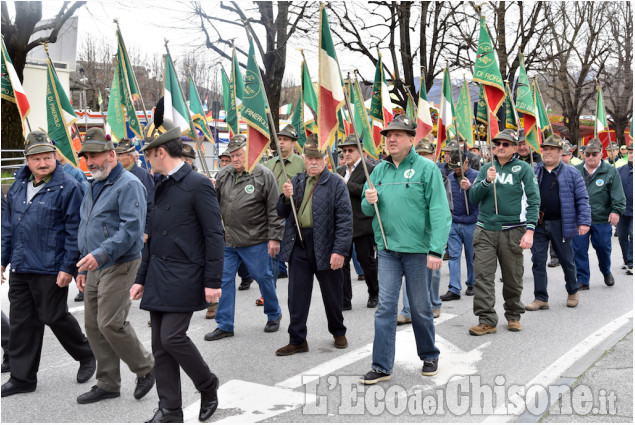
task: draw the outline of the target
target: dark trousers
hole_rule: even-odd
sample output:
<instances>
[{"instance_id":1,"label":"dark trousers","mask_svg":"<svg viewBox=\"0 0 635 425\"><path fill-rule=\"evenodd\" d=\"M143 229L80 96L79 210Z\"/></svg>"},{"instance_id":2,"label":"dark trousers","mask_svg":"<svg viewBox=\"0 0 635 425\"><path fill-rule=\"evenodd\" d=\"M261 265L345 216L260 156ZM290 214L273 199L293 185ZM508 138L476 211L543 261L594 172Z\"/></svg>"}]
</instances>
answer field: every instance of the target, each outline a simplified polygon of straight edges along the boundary
<instances>
[{"instance_id":1,"label":"dark trousers","mask_svg":"<svg viewBox=\"0 0 635 425\"><path fill-rule=\"evenodd\" d=\"M211 388L214 376L196 346L187 335L190 322L193 312L180 313L151 311L152 348L155 361L155 368L156 386L159 399L159 407L166 409L177 409L182 407L180 368L188 375L193 382L197 390L201 391Z\"/></svg>"},{"instance_id":2,"label":"dark trousers","mask_svg":"<svg viewBox=\"0 0 635 425\"><path fill-rule=\"evenodd\" d=\"M9 320L5 313L1 311L1 346L5 354L8 355L9 340L10 328Z\"/></svg>"},{"instance_id":3,"label":"dark trousers","mask_svg":"<svg viewBox=\"0 0 635 425\"><path fill-rule=\"evenodd\" d=\"M298 238L292 251L289 263L288 305L290 317L290 324L288 329L291 344L298 345L306 341L307 331L306 323L309 311L313 286L313 276L317 277L319 283L327 318L329 332L334 336L345 335L346 331L343 321L342 307L343 293L343 281L342 270L318 270L315 259L313 229L302 229L302 235L304 242L304 248Z\"/></svg>"},{"instance_id":4,"label":"dark trousers","mask_svg":"<svg viewBox=\"0 0 635 425\"><path fill-rule=\"evenodd\" d=\"M624 264L631 268L633 264L633 216L621 216L619 221L617 225L618 237L622 253Z\"/></svg>"},{"instance_id":5,"label":"dark trousers","mask_svg":"<svg viewBox=\"0 0 635 425\"><path fill-rule=\"evenodd\" d=\"M369 298L377 298L379 291L377 273L377 267L376 248L374 240L374 235L365 235L353 238L354 243L358 261L362 267L368 289ZM350 268L352 253L352 245L351 250L346 258L342 269L344 281L343 294L343 299L344 305L350 304L352 299L352 288Z\"/></svg>"},{"instance_id":6,"label":"dark trousers","mask_svg":"<svg viewBox=\"0 0 635 425\"><path fill-rule=\"evenodd\" d=\"M56 283L57 275L24 274L10 273L9 280L10 319L11 326L9 344L9 355L11 366L11 379L25 384L36 384L44 335L44 326L48 325L62 346L77 362L93 356L90 346L76 319L69 313L67 303L68 287L60 288Z\"/></svg>"},{"instance_id":7,"label":"dark trousers","mask_svg":"<svg viewBox=\"0 0 635 425\"><path fill-rule=\"evenodd\" d=\"M241 262L238 268L238 274L242 281L253 281L246 266L244 262Z\"/></svg>"},{"instance_id":8,"label":"dark trousers","mask_svg":"<svg viewBox=\"0 0 635 425\"><path fill-rule=\"evenodd\" d=\"M541 225L537 225L535 229L534 236L533 245L531 249L532 255L532 269L534 280L534 295L537 300L548 302L546 262L547 262L547 249L550 242L560 262L565 278L565 286L568 294L575 294L578 290L578 286L576 280L576 271L574 253L571 239L564 240L562 234L562 220L547 220Z\"/></svg>"}]
</instances>

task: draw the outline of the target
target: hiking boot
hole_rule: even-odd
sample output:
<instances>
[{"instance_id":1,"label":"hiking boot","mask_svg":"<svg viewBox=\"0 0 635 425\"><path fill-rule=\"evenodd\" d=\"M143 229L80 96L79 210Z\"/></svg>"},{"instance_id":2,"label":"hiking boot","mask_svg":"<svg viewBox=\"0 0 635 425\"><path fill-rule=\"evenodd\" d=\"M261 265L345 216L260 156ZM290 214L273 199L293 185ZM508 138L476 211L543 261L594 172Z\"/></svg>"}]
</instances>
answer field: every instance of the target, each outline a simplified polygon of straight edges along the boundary
<instances>
[{"instance_id":1,"label":"hiking boot","mask_svg":"<svg viewBox=\"0 0 635 425\"><path fill-rule=\"evenodd\" d=\"M434 308L433 311L433 317L436 318L440 317L440 310L441 312L440 308Z\"/></svg>"},{"instance_id":2,"label":"hiking boot","mask_svg":"<svg viewBox=\"0 0 635 425\"><path fill-rule=\"evenodd\" d=\"M466 290L465 295L468 296L474 296L474 288L473 286L469 286Z\"/></svg>"},{"instance_id":3,"label":"hiking boot","mask_svg":"<svg viewBox=\"0 0 635 425\"><path fill-rule=\"evenodd\" d=\"M433 360L429 361L424 361L421 373L424 376L433 376L437 374L438 364L438 359Z\"/></svg>"},{"instance_id":4,"label":"hiking boot","mask_svg":"<svg viewBox=\"0 0 635 425\"><path fill-rule=\"evenodd\" d=\"M548 267L554 268L560 266L560 264L558 258L552 258L548 264L547 263Z\"/></svg>"},{"instance_id":5,"label":"hiking boot","mask_svg":"<svg viewBox=\"0 0 635 425\"><path fill-rule=\"evenodd\" d=\"M375 370L376 369L372 369L364 375L359 378L359 382L366 385L372 385L382 381L390 380L391 375Z\"/></svg>"},{"instance_id":6,"label":"hiking boot","mask_svg":"<svg viewBox=\"0 0 635 425\"><path fill-rule=\"evenodd\" d=\"M280 348L275 352L277 356L285 356L292 355L298 353L303 353L309 351L308 343L305 341L298 345L289 344L285 346Z\"/></svg>"},{"instance_id":7,"label":"hiking boot","mask_svg":"<svg viewBox=\"0 0 635 425\"><path fill-rule=\"evenodd\" d=\"M522 327L519 321L520 320L513 319L509 319L508 322L508 330L514 332L518 332L522 330Z\"/></svg>"},{"instance_id":8,"label":"hiking boot","mask_svg":"<svg viewBox=\"0 0 635 425\"><path fill-rule=\"evenodd\" d=\"M397 324L398 326L408 324L412 322L411 318L401 315L398 316Z\"/></svg>"},{"instance_id":9,"label":"hiking boot","mask_svg":"<svg viewBox=\"0 0 635 425\"><path fill-rule=\"evenodd\" d=\"M216 315L218 307L218 301L215 302L209 305L207 309L205 318L208 319L214 319Z\"/></svg>"},{"instance_id":10,"label":"hiking boot","mask_svg":"<svg viewBox=\"0 0 635 425\"><path fill-rule=\"evenodd\" d=\"M480 336L497 332L497 328L495 327L490 326L484 323L479 323L479 324L470 328L469 331L470 334L476 336Z\"/></svg>"},{"instance_id":11,"label":"hiking boot","mask_svg":"<svg viewBox=\"0 0 635 425\"><path fill-rule=\"evenodd\" d=\"M607 273L609 274L604 275L604 282L607 286L611 287L614 286L615 282L614 278L611 273Z\"/></svg>"},{"instance_id":12,"label":"hiking boot","mask_svg":"<svg viewBox=\"0 0 635 425\"><path fill-rule=\"evenodd\" d=\"M548 302L543 301L535 299L532 303L526 305L525 308L527 311L531 311L544 310L549 309L549 305Z\"/></svg>"},{"instance_id":13,"label":"hiking boot","mask_svg":"<svg viewBox=\"0 0 635 425\"><path fill-rule=\"evenodd\" d=\"M577 291L575 294L570 294L568 295L566 303L567 307L573 308L577 306L579 302L579 295Z\"/></svg>"}]
</instances>

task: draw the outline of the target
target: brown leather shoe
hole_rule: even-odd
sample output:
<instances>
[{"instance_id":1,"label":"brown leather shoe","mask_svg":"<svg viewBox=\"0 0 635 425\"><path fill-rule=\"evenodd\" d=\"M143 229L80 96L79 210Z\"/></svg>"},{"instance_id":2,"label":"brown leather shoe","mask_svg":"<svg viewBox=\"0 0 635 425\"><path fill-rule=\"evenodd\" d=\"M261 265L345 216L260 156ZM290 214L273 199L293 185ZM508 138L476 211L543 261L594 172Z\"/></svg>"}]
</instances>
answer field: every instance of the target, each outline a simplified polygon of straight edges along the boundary
<instances>
[{"instance_id":1,"label":"brown leather shoe","mask_svg":"<svg viewBox=\"0 0 635 425\"><path fill-rule=\"evenodd\" d=\"M276 355L281 356L285 356L292 355L298 353L308 352L309 350L308 344L305 340L304 342L298 345L289 344L276 350Z\"/></svg>"},{"instance_id":2,"label":"brown leather shoe","mask_svg":"<svg viewBox=\"0 0 635 425\"><path fill-rule=\"evenodd\" d=\"M532 303L526 305L525 308L527 311L531 311L544 310L549 309L549 305L548 302L546 302L539 300L535 299Z\"/></svg>"},{"instance_id":3,"label":"brown leather shoe","mask_svg":"<svg viewBox=\"0 0 635 425\"><path fill-rule=\"evenodd\" d=\"M433 317L436 318L440 317L440 313L441 314L440 308L435 308L437 309L433 309Z\"/></svg>"},{"instance_id":4,"label":"brown leather shoe","mask_svg":"<svg viewBox=\"0 0 635 425\"><path fill-rule=\"evenodd\" d=\"M509 320L508 321L508 330L514 332L518 332L522 330L522 327L519 321L520 320L511 319Z\"/></svg>"},{"instance_id":5,"label":"brown leather shoe","mask_svg":"<svg viewBox=\"0 0 635 425\"><path fill-rule=\"evenodd\" d=\"M479 324L470 328L469 331L470 334L476 336L480 336L492 333L496 333L498 328L490 326L484 323L479 323Z\"/></svg>"},{"instance_id":6,"label":"brown leather shoe","mask_svg":"<svg viewBox=\"0 0 635 425\"><path fill-rule=\"evenodd\" d=\"M398 315L397 325L399 326L407 324L412 322L411 318L410 317L406 317L402 315Z\"/></svg>"},{"instance_id":7,"label":"brown leather shoe","mask_svg":"<svg viewBox=\"0 0 635 425\"><path fill-rule=\"evenodd\" d=\"M577 292L574 294L572 294L568 295L566 303L567 307L572 308L577 307L577 306L579 302L579 293Z\"/></svg>"},{"instance_id":8,"label":"brown leather shoe","mask_svg":"<svg viewBox=\"0 0 635 425\"><path fill-rule=\"evenodd\" d=\"M334 346L339 349L343 349L348 347L348 343L346 338L345 335L340 335L342 336L334 336Z\"/></svg>"},{"instance_id":9,"label":"brown leather shoe","mask_svg":"<svg viewBox=\"0 0 635 425\"><path fill-rule=\"evenodd\" d=\"M214 319L216 315L218 307L218 302L214 302L208 306L206 314L206 319Z\"/></svg>"}]
</instances>

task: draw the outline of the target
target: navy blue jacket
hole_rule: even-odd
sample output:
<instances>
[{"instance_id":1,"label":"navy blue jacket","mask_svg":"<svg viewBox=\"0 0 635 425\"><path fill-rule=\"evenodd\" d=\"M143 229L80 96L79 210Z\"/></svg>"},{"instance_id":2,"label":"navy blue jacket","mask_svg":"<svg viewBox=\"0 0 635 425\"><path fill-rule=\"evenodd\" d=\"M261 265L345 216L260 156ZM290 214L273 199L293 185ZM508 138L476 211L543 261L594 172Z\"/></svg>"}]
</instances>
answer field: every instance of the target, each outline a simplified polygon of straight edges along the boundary
<instances>
[{"instance_id":1,"label":"navy blue jacket","mask_svg":"<svg viewBox=\"0 0 635 425\"><path fill-rule=\"evenodd\" d=\"M151 214L152 228L148 241L143 251L143 259L138 271L135 282L144 285L144 292L140 306L143 310L170 312L189 312L201 310L206 307L204 288L221 288L224 256L224 241L220 210L215 191L210 179L201 174L194 172L189 164L185 163L182 167L155 188L155 200Z\"/></svg>"},{"instance_id":2,"label":"navy blue jacket","mask_svg":"<svg viewBox=\"0 0 635 425\"><path fill-rule=\"evenodd\" d=\"M589 202L589 198L585 183L580 173L575 167L565 164L561 161L559 165L556 169L561 209L562 232L565 239L569 239L578 235L578 226L583 225L591 226L591 210ZM544 169L544 163L535 164L535 171L539 187L542 180Z\"/></svg>"},{"instance_id":3,"label":"navy blue jacket","mask_svg":"<svg viewBox=\"0 0 635 425\"><path fill-rule=\"evenodd\" d=\"M633 217L633 163L629 163L617 169L618 173L620 176L626 199L626 206L625 211L623 215Z\"/></svg>"},{"instance_id":4,"label":"navy blue jacket","mask_svg":"<svg viewBox=\"0 0 635 425\"><path fill-rule=\"evenodd\" d=\"M478 204L469 203L469 193L470 189L467 190L468 204L470 214L467 216L467 210L465 206L465 196L460 187L459 180L455 177L455 173L453 170L447 178L451 181L453 208L452 223L470 224L475 224L477 221L479 210ZM469 167L465 173L465 178L466 176L472 185L478 175L478 172Z\"/></svg>"},{"instance_id":5,"label":"navy blue jacket","mask_svg":"<svg viewBox=\"0 0 635 425\"><path fill-rule=\"evenodd\" d=\"M147 170L140 167L135 163L129 172L136 176L139 179L146 189L147 195L147 209L146 220L145 224L144 233L149 235L151 230L150 223L150 213L152 209L154 198L154 189L155 183L153 179L151 174Z\"/></svg>"},{"instance_id":6,"label":"navy blue jacket","mask_svg":"<svg viewBox=\"0 0 635 425\"><path fill-rule=\"evenodd\" d=\"M343 179L325 169L315 187L312 197L312 207L314 246L317 270L330 270L330 260L332 252L345 256L349 255L353 234L353 220L351 203L347 187ZM287 219L280 256L282 261L288 262L295 243L297 232L290 204L283 194L278 198L277 209L279 216ZM302 202L307 175L306 173L301 173L292 178L293 190L293 200L298 208Z\"/></svg>"},{"instance_id":7,"label":"navy blue jacket","mask_svg":"<svg viewBox=\"0 0 635 425\"><path fill-rule=\"evenodd\" d=\"M11 272L56 275L60 271L76 275L76 264L79 258L79 253L77 241L80 218L79 211L82 200L82 189L77 181L63 171L62 165L58 162L50 180L34 196L30 202L26 202L28 181L32 173L27 165L20 168L15 175L16 180L9 190L7 196L7 204L2 215L2 245L1 264L5 267L11 262Z\"/></svg>"}]
</instances>

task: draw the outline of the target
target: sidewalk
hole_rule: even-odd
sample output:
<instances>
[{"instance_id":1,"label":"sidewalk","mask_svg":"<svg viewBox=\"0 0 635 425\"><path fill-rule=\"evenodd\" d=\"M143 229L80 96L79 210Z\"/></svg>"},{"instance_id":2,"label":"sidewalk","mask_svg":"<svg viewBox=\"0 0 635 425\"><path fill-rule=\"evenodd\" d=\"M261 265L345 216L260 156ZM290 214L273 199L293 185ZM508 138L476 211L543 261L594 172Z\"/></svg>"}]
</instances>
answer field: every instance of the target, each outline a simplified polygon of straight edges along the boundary
<instances>
[{"instance_id":1,"label":"sidewalk","mask_svg":"<svg viewBox=\"0 0 635 425\"><path fill-rule=\"evenodd\" d=\"M573 414L562 414L553 409L542 417L538 422L547 423L605 423L633 423L633 334L632 329L627 335L606 351L587 369L583 372L571 386ZM590 389L590 394L578 397L574 396L582 394L585 387ZM590 413L584 414L587 409Z\"/></svg>"}]
</instances>

